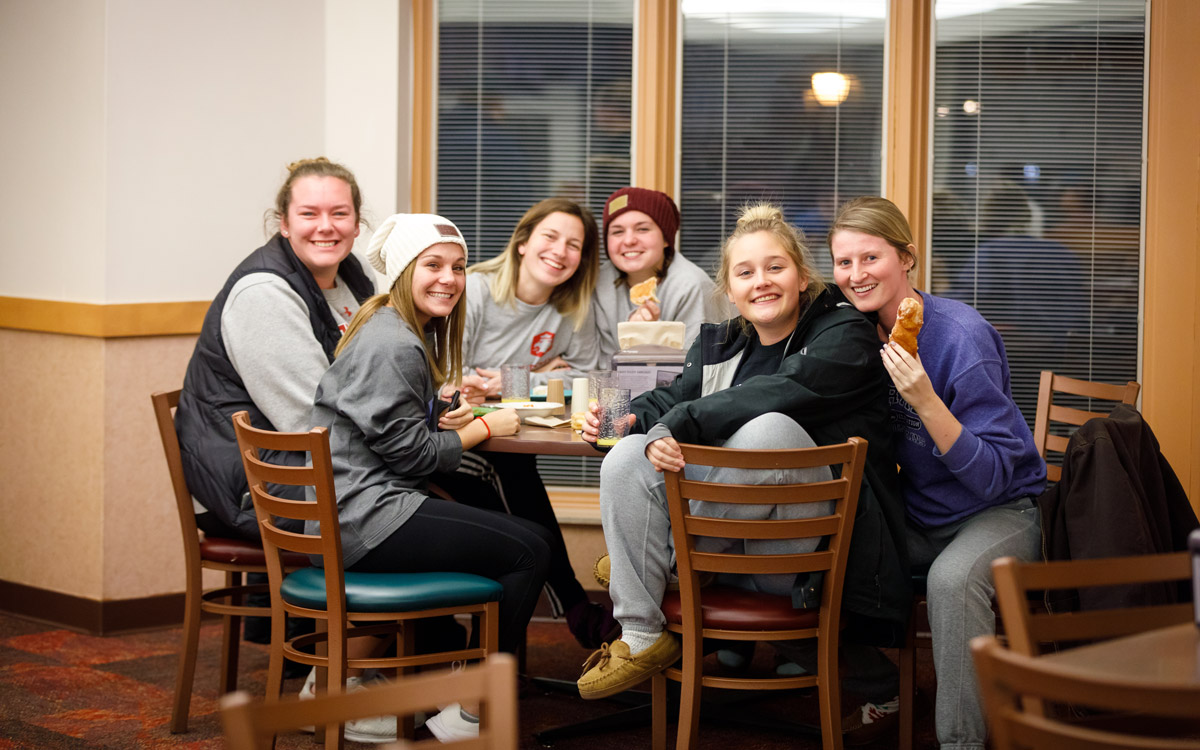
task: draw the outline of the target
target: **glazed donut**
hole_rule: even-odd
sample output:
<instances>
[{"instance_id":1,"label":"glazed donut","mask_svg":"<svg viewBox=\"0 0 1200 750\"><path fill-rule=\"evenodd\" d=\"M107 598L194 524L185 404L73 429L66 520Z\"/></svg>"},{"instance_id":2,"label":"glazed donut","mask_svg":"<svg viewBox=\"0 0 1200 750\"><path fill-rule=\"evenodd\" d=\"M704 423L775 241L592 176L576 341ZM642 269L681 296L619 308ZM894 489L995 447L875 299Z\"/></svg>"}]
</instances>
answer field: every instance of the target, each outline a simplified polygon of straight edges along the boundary
<instances>
[{"instance_id":1,"label":"glazed donut","mask_svg":"<svg viewBox=\"0 0 1200 750\"><path fill-rule=\"evenodd\" d=\"M889 342L895 342L905 349L911 355L917 355L918 350L917 337L920 332L923 322L923 306L920 300L909 297L903 299L899 306L896 321L889 336Z\"/></svg>"}]
</instances>

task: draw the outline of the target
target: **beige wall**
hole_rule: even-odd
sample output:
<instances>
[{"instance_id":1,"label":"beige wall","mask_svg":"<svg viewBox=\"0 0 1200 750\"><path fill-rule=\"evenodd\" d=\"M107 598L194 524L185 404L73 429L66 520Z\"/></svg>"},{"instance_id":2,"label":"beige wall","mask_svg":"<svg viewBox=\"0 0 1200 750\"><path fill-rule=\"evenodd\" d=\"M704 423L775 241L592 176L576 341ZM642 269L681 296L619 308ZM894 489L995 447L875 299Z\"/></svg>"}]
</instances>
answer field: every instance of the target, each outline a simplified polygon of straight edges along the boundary
<instances>
[{"instance_id":1,"label":"beige wall","mask_svg":"<svg viewBox=\"0 0 1200 750\"><path fill-rule=\"evenodd\" d=\"M105 304L209 300L235 264L264 239L262 220L291 160L323 153L356 171L364 197L364 214L376 223L406 205L408 120L408 1L386 0L211 0L6 0L0 4L0 95L7 116L0 157L20 177L0 184L0 226L21 241L0 253L0 296ZM182 590L182 556L177 519L149 401L150 392L179 387L195 336L101 339L0 329L0 579L91 599L128 599Z\"/></svg>"},{"instance_id":2,"label":"beige wall","mask_svg":"<svg viewBox=\"0 0 1200 750\"><path fill-rule=\"evenodd\" d=\"M5 401L0 411L0 545L0 579L97 599L103 594L104 456L104 341L90 338L0 330L0 393Z\"/></svg>"},{"instance_id":3,"label":"beige wall","mask_svg":"<svg viewBox=\"0 0 1200 750\"><path fill-rule=\"evenodd\" d=\"M105 3L101 0L7 0L0 4L0 101L4 102L4 137L0 139L0 162L5 163L9 178L0 182L0 221L7 236L23 239L0 252L0 295L19 296L97 302L104 301L104 240L107 218L105 188Z\"/></svg>"}]
</instances>

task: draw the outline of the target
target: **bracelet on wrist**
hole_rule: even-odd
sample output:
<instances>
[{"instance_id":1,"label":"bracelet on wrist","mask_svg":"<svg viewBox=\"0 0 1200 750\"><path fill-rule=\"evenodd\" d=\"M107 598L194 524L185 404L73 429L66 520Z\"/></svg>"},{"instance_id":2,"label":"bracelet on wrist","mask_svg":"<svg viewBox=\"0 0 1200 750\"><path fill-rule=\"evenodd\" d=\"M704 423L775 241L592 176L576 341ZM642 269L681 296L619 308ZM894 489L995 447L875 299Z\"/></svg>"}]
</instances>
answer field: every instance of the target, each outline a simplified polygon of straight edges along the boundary
<instances>
[{"instance_id":1,"label":"bracelet on wrist","mask_svg":"<svg viewBox=\"0 0 1200 750\"><path fill-rule=\"evenodd\" d=\"M482 416L478 418L480 422L484 425L485 429L487 432L487 437L484 439L490 439L491 435L490 426L489 428L488 424Z\"/></svg>"}]
</instances>

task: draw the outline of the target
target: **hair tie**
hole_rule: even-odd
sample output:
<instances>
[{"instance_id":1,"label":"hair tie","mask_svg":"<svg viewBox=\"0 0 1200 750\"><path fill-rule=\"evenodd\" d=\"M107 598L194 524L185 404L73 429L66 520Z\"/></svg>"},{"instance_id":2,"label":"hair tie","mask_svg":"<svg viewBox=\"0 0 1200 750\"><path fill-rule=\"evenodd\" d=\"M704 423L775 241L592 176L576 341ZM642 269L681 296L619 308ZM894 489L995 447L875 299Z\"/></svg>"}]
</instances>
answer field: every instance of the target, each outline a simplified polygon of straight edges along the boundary
<instances>
[{"instance_id":1,"label":"hair tie","mask_svg":"<svg viewBox=\"0 0 1200 750\"><path fill-rule=\"evenodd\" d=\"M487 437L484 439L490 439L491 437L490 427L488 425L485 419L481 416L478 420L483 423L487 432Z\"/></svg>"}]
</instances>

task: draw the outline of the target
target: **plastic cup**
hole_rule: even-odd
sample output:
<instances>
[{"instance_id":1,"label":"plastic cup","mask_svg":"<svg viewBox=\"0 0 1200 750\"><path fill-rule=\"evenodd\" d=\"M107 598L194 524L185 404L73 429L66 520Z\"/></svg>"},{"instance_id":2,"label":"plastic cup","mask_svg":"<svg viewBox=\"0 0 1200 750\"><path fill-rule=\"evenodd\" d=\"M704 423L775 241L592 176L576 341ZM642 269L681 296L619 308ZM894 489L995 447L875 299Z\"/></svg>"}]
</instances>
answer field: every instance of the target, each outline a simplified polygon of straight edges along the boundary
<instances>
[{"instance_id":1,"label":"plastic cup","mask_svg":"<svg viewBox=\"0 0 1200 750\"><path fill-rule=\"evenodd\" d=\"M612 370L593 370L588 373L588 385L587 392L589 400L588 403L594 403L599 401L600 395L603 388L617 386L616 376L616 372Z\"/></svg>"},{"instance_id":2,"label":"plastic cup","mask_svg":"<svg viewBox=\"0 0 1200 750\"><path fill-rule=\"evenodd\" d=\"M502 384L501 391L501 402L526 402L530 400L530 365L505 364L500 367Z\"/></svg>"},{"instance_id":3,"label":"plastic cup","mask_svg":"<svg viewBox=\"0 0 1200 750\"><path fill-rule=\"evenodd\" d=\"M628 427L628 418L631 406L631 393L629 389L607 387L600 390L600 398L601 415L597 446L613 446L623 437Z\"/></svg>"}]
</instances>

